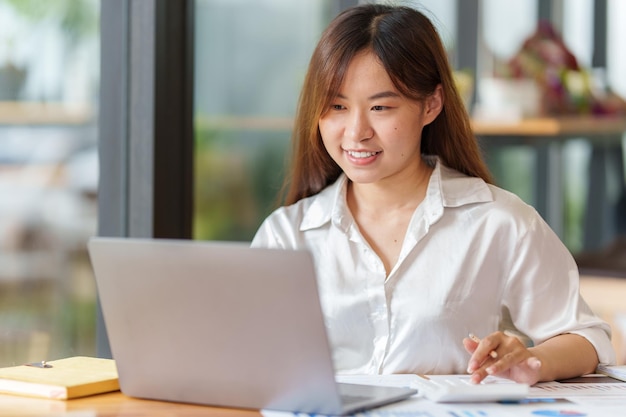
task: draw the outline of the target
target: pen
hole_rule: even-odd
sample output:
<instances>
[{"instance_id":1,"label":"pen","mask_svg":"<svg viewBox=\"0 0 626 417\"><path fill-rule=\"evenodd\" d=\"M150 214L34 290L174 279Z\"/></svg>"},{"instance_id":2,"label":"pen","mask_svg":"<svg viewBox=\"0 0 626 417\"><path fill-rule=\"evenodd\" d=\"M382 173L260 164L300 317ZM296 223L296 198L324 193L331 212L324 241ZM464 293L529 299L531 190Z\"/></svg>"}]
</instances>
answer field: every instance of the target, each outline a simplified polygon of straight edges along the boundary
<instances>
[{"instance_id":1,"label":"pen","mask_svg":"<svg viewBox=\"0 0 626 417\"><path fill-rule=\"evenodd\" d=\"M480 343L481 340L476 336L472 333L470 333L468 337L472 340L477 343ZM489 355L494 359L496 359L498 356L497 352L494 350L493 350L489 352Z\"/></svg>"}]
</instances>

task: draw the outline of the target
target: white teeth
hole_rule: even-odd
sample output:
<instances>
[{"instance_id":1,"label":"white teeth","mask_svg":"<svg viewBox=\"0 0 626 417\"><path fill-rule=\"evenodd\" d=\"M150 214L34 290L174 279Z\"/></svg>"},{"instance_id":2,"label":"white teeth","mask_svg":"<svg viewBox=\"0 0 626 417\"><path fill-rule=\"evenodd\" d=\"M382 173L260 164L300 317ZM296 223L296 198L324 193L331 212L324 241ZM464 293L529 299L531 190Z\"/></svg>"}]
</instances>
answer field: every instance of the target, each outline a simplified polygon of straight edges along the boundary
<instances>
[{"instance_id":1,"label":"white teeth","mask_svg":"<svg viewBox=\"0 0 626 417\"><path fill-rule=\"evenodd\" d=\"M361 152L351 151L347 151L350 156L357 158L366 158L370 157L379 153L380 152Z\"/></svg>"}]
</instances>

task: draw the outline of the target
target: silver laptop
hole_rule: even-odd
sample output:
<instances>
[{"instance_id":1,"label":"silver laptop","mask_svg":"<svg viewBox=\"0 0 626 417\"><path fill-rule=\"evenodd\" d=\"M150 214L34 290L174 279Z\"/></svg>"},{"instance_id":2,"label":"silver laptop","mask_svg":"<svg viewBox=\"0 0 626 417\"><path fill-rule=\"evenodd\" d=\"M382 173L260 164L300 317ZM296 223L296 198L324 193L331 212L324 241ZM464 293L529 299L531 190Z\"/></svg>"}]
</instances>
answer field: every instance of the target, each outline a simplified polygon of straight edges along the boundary
<instances>
[{"instance_id":1,"label":"silver laptop","mask_svg":"<svg viewBox=\"0 0 626 417\"><path fill-rule=\"evenodd\" d=\"M112 353L117 365L122 393L134 397L228 407L279 410L336 415L347 414L405 399L417 392L408 388L355 385L336 383L330 350L320 304L312 259L308 252L253 248L244 243L122 238L92 238L88 245Z\"/></svg>"}]
</instances>

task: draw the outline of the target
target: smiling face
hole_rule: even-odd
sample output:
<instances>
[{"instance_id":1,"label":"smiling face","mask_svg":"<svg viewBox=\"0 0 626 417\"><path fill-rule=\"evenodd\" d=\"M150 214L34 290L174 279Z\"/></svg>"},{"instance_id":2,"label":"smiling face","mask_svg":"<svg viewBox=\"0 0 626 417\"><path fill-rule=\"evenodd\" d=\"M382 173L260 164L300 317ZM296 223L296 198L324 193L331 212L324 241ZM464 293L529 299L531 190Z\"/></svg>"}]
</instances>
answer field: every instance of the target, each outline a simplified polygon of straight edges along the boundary
<instances>
[{"instance_id":1,"label":"smiling face","mask_svg":"<svg viewBox=\"0 0 626 417\"><path fill-rule=\"evenodd\" d=\"M334 160L354 183L382 183L402 178L418 178L421 167L420 142L423 127L433 121L441 110L441 88L423 101L412 100L401 94L394 85L383 66L373 53L366 51L358 54L351 61L337 95L319 121L319 129L326 150Z\"/></svg>"}]
</instances>

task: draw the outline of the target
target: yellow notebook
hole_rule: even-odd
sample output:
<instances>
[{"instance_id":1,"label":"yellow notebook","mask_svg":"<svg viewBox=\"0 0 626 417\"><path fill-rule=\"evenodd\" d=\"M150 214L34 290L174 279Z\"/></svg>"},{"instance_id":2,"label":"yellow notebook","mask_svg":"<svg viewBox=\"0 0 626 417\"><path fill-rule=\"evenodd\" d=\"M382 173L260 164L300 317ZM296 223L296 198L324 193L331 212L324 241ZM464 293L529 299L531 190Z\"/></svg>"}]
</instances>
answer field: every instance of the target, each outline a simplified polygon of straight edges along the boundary
<instances>
[{"instance_id":1,"label":"yellow notebook","mask_svg":"<svg viewBox=\"0 0 626 417\"><path fill-rule=\"evenodd\" d=\"M7 394L13 394L37 397L59 399L63 400L119 390L118 374L114 360L98 358L78 356L47 362L45 367L24 365L0 368L0 393Z\"/></svg>"}]
</instances>

